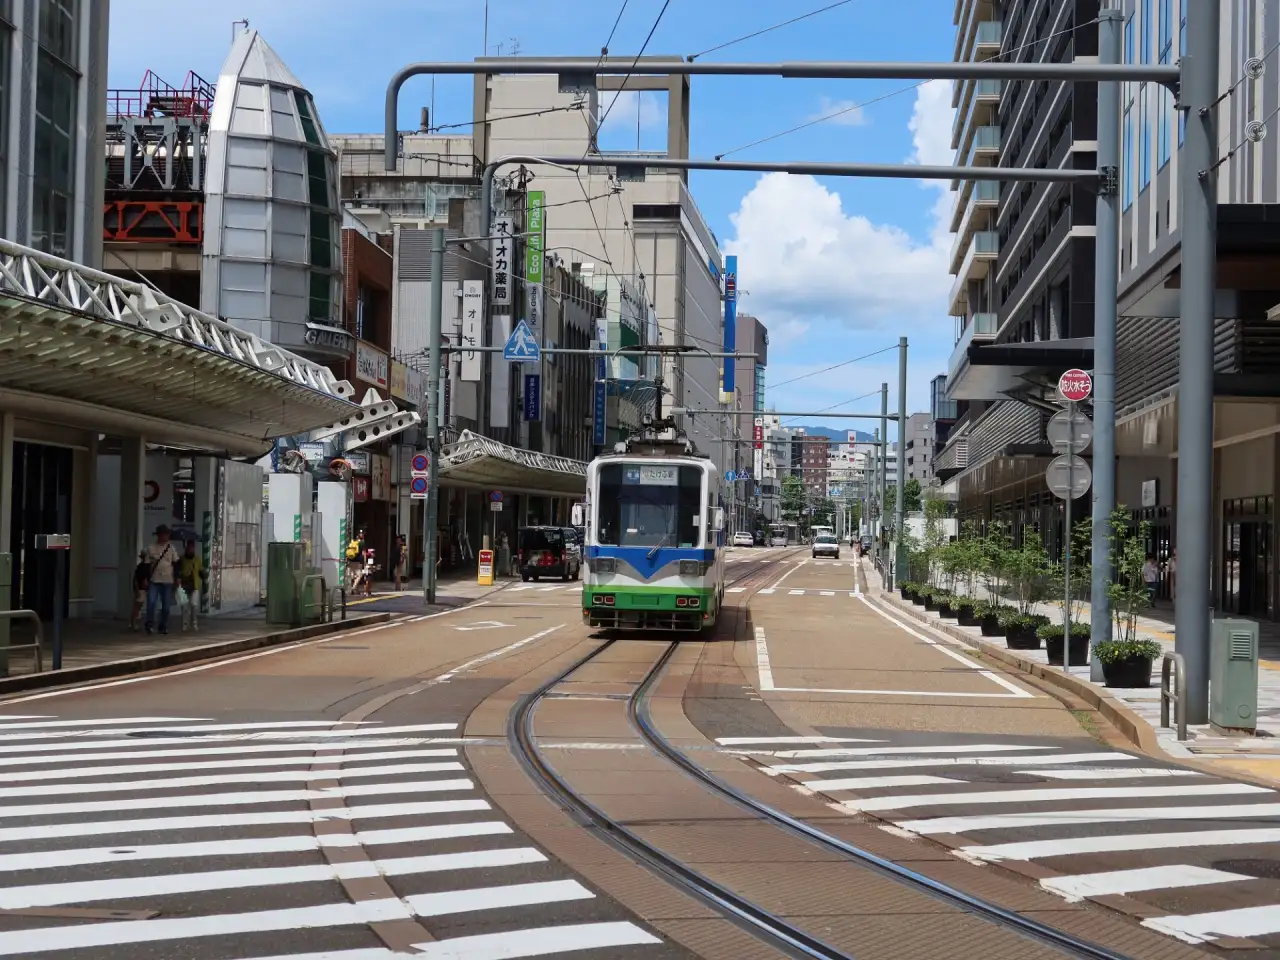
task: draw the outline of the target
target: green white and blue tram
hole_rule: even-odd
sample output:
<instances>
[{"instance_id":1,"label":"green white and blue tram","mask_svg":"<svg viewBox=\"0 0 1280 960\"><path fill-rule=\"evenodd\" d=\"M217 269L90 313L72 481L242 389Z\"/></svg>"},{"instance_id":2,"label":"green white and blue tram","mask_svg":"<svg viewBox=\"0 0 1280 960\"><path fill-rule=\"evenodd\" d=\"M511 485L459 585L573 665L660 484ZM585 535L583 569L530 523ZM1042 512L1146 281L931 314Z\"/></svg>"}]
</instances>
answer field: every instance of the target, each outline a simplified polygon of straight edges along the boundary
<instances>
[{"instance_id":1,"label":"green white and blue tram","mask_svg":"<svg viewBox=\"0 0 1280 960\"><path fill-rule=\"evenodd\" d=\"M692 445L667 421L615 447L615 452L597 457L587 468L587 501L575 507L586 526L583 619L590 627L636 630L699 631L714 626L723 604L725 584L725 544L722 481L715 463L695 452Z\"/></svg>"}]
</instances>

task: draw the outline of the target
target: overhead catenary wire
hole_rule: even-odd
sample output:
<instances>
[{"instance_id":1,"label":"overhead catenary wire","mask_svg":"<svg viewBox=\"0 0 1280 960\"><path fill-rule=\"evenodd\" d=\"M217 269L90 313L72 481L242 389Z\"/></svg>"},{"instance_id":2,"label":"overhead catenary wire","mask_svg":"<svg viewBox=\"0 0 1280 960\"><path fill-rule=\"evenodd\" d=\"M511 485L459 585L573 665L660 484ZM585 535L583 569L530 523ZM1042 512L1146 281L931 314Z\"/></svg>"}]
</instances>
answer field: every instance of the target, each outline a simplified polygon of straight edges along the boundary
<instances>
[{"instance_id":1,"label":"overhead catenary wire","mask_svg":"<svg viewBox=\"0 0 1280 960\"><path fill-rule=\"evenodd\" d=\"M620 95L626 89L626 85L639 61L644 54L672 0L665 0L648 33L645 40L622 81L612 101L597 125L597 129L602 128L609 114L618 101ZM590 152L590 143L587 150Z\"/></svg>"},{"instance_id":2,"label":"overhead catenary wire","mask_svg":"<svg viewBox=\"0 0 1280 960\"><path fill-rule=\"evenodd\" d=\"M714 159L718 161L729 156L856 111L864 108L902 95L918 89L933 80L920 80L884 94L845 107L786 129L714 155ZM1008 57L1088 26L1099 22L1099 17L1064 29L1002 52L994 57L990 58L990 62L999 61Z\"/></svg>"},{"instance_id":3,"label":"overhead catenary wire","mask_svg":"<svg viewBox=\"0 0 1280 960\"><path fill-rule=\"evenodd\" d=\"M693 62L698 58L710 53L718 51L748 40L753 39L848 4L854 0L838 0L823 7L756 31L687 56L687 62Z\"/></svg>"},{"instance_id":4,"label":"overhead catenary wire","mask_svg":"<svg viewBox=\"0 0 1280 960\"><path fill-rule=\"evenodd\" d=\"M772 390L855 363L863 361L890 351L899 349L899 345L895 344L870 353L834 364L830 366L783 381L777 384L767 384L768 389Z\"/></svg>"}]
</instances>

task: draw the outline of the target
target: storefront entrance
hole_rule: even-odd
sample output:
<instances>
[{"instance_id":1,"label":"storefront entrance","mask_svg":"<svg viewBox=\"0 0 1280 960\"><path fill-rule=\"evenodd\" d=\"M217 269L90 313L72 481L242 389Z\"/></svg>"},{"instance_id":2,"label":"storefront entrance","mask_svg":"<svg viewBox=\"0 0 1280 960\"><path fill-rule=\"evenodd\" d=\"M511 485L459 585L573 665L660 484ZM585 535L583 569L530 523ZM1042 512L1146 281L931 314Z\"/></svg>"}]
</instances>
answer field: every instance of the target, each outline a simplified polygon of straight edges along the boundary
<instances>
[{"instance_id":1,"label":"storefront entrance","mask_svg":"<svg viewBox=\"0 0 1280 960\"><path fill-rule=\"evenodd\" d=\"M1274 562L1271 496L1225 501L1223 505L1223 523L1221 609L1225 612L1244 616L1272 618L1274 600L1271 587Z\"/></svg>"},{"instance_id":2,"label":"storefront entrance","mask_svg":"<svg viewBox=\"0 0 1280 960\"><path fill-rule=\"evenodd\" d=\"M71 531L70 509L72 490L73 451L67 448L18 441L13 444L13 498L11 520L11 542L0 547L12 553L14 579L11 596L11 607L34 610L43 620L52 620L54 608L55 562L66 562L66 556L34 549L37 534L66 533ZM63 596L63 616L68 614L68 595Z\"/></svg>"}]
</instances>

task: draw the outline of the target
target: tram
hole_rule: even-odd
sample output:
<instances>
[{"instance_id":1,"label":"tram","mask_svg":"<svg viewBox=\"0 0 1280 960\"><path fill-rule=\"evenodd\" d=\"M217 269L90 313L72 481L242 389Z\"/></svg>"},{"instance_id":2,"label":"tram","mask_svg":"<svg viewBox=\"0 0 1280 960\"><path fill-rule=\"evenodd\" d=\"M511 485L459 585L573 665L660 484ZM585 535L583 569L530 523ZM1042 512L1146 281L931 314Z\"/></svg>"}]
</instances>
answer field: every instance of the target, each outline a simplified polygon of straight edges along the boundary
<instances>
[{"instance_id":1,"label":"tram","mask_svg":"<svg viewBox=\"0 0 1280 960\"><path fill-rule=\"evenodd\" d=\"M714 626L723 604L725 585L725 524L721 475L711 459L698 453L670 418L656 423L648 418L641 432L593 461L587 469L587 501L574 507L574 525L586 526L583 621L593 628L666 631L701 631Z\"/></svg>"}]
</instances>

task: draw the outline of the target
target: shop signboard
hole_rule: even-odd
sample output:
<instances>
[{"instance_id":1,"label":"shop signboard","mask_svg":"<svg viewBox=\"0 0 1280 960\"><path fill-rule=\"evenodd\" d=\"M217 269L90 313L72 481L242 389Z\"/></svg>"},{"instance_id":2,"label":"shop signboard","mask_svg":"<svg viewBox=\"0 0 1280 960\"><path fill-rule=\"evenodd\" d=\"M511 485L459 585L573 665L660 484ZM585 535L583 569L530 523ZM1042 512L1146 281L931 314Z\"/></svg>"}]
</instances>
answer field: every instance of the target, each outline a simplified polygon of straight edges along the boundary
<instances>
[{"instance_id":1,"label":"shop signboard","mask_svg":"<svg viewBox=\"0 0 1280 960\"><path fill-rule=\"evenodd\" d=\"M385 390L389 389L389 358L385 353L365 341L358 341L356 348L356 376L362 380Z\"/></svg>"}]
</instances>

